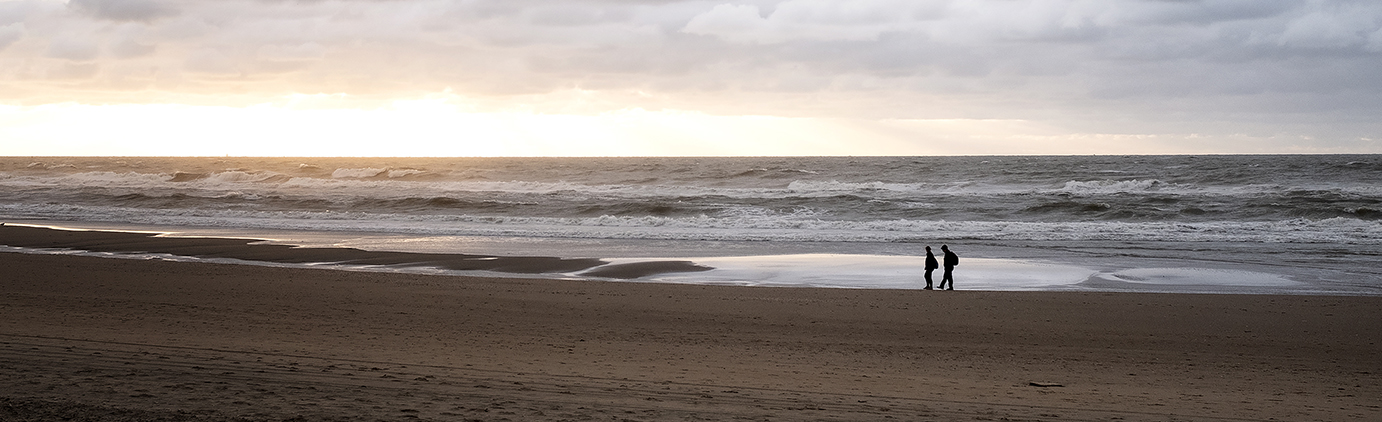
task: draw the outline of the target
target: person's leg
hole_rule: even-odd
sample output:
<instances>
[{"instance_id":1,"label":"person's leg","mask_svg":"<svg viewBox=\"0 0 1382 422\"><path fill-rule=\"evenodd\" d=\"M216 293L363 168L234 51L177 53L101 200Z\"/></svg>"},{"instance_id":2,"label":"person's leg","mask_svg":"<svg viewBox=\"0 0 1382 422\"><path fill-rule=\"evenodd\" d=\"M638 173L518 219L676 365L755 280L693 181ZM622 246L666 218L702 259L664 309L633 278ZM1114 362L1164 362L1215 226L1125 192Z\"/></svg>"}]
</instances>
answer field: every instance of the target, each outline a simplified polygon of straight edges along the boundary
<instances>
[{"instance_id":1,"label":"person's leg","mask_svg":"<svg viewBox=\"0 0 1382 422\"><path fill-rule=\"evenodd\" d=\"M944 271L941 283L941 289L953 290L953 281L952 268L948 267ZM946 286L948 282L948 287Z\"/></svg>"},{"instance_id":2,"label":"person's leg","mask_svg":"<svg viewBox=\"0 0 1382 422\"><path fill-rule=\"evenodd\" d=\"M932 274L935 269L927 269L924 274L924 278L926 282L926 285L924 289L929 290L933 289L933 283Z\"/></svg>"}]
</instances>

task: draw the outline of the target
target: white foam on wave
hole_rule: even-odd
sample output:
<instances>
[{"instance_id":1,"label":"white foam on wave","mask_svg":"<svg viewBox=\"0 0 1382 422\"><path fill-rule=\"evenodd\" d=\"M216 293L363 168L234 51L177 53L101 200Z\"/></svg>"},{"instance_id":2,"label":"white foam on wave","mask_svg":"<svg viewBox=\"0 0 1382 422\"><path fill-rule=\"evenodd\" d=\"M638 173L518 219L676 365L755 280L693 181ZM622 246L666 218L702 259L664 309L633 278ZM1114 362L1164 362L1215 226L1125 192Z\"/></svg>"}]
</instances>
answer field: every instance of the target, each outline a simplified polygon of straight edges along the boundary
<instances>
[{"instance_id":1,"label":"white foam on wave","mask_svg":"<svg viewBox=\"0 0 1382 422\"><path fill-rule=\"evenodd\" d=\"M1105 280L1139 284L1186 286L1221 286L1244 287L1293 287L1303 285L1301 283L1276 274L1237 270L1198 268L1132 268L1098 275Z\"/></svg>"},{"instance_id":2,"label":"white foam on wave","mask_svg":"<svg viewBox=\"0 0 1382 422\"><path fill-rule=\"evenodd\" d=\"M1284 192L1298 191L1326 193L1348 196L1375 197L1382 194L1382 186L1334 181L1324 184L1284 185L1278 184L1255 184L1228 186L1205 185L1170 183L1155 179L1135 179L1133 180L1104 180L1068 181L1060 188L1050 191L1036 189L1027 193L1058 193L1079 196L1156 193L1166 195L1239 197L1253 197L1265 195L1278 195ZM1013 191L1008 193L1023 193Z\"/></svg>"},{"instance_id":3,"label":"white foam on wave","mask_svg":"<svg viewBox=\"0 0 1382 422\"><path fill-rule=\"evenodd\" d=\"M33 162L24 167L30 169L56 170L63 169L73 169L77 167L73 164L61 163Z\"/></svg>"},{"instance_id":4,"label":"white foam on wave","mask_svg":"<svg viewBox=\"0 0 1382 422\"><path fill-rule=\"evenodd\" d=\"M413 175L422 174L426 173L425 171L413 169L392 169L388 171L387 176L390 178L394 178L405 177Z\"/></svg>"},{"instance_id":5,"label":"white foam on wave","mask_svg":"<svg viewBox=\"0 0 1382 422\"><path fill-rule=\"evenodd\" d=\"M339 168L333 171L331 177L334 179L365 179L374 178L383 175L389 178L400 178L414 175L428 173L423 170L404 168L395 169L391 168L379 168L367 167L365 168Z\"/></svg>"},{"instance_id":6,"label":"white foam on wave","mask_svg":"<svg viewBox=\"0 0 1382 422\"><path fill-rule=\"evenodd\" d=\"M1103 194L1126 193L1138 193L1159 191L1164 188L1179 187L1174 185L1169 185L1159 180L1151 179L1149 180L1128 180L1122 181L1108 180L1086 181L1070 181L1057 191L1075 194Z\"/></svg>"},{"instance_id":7,"label":"white foam on wave","mask_svg":"<svg viewBox=\"0 0 1382 422\"><path fill-rule=\"evenodd\" d=\"M209 174L206 179L201 179L207 181L221 183L246 183L261 182L280 175L281 174L270 172L250 172L235 170L219 172Z\"/></svg>"},{"instance_id":8,"label":"white foam on wave","mask_svg":"<svg viewBox=\"0 0 1382 422\"><path fill-rule=\"evenodd\" d=\"M333 171L332 178L342 179L345 178L369 178L377 176L388 170L383 168L340 168Z\"/></svg>"},{"instance_id":9,"label":"white foam on wave","mask_svg":"<svg viewBox=\"0 0 1382 422\"><path fill-rule=\"evenodd\" d=\"M662 274L642 278L637 281L672 283L757 286L857 288L876 289L919 289L925 287L922 257L901 256L835 254L796 254L782 255L691 258L694 263L715 268L710 271ZM964 258L955 273L956 286L962 290L1048 290L1057 286L1067 286L1081 283L1098 272L1092 269L1074 266L1005 259ZM654 261L659 259L614 259L612 264ZM943 272L939 269L933 273L933 280L938 286Z\"/></svg>"}]
</instances>

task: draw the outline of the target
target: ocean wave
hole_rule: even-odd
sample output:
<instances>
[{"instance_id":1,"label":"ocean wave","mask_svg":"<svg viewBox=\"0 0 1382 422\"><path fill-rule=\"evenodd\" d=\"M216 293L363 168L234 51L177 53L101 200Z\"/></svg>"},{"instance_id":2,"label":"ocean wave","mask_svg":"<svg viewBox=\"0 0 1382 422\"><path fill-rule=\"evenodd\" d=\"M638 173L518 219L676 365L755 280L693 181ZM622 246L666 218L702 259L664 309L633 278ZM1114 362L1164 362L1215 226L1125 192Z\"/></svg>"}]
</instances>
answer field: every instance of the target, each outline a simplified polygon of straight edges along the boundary
<instances>
[{"instance_id":1,"label":"ocean wave","mask_svg":"<svg viewBox=\"0 0 1382 422\"><path fill-rule=\"evenodd\" d=\"M138 189L156 189L173 187L179 185L214 185L218 184L227 185L250 183L281 183L290 180L290 176L273 172L232 170L232 171L202 173L184 172L162 173L118 172L105 171L72 173L49 177L32 175L0 177L0 185L52 186L65 188L82 187L112 187Z\"/></svg>"},{"instance_id":2,"label":"ocean wave","mask_svg":"<svg viewBox=\"0 0 1382 422\"><path fill-rule=\"evenodd\" d=\"M372 178L384 173L388 170L384 168L353 168L349 169L345 168L341 168L333 171L331 177L339 179L348 178L362 179L367 178Z\"/></svg>"},{"instance_id":3,"label":"ocean wave","mask_svg":"<svg viewBox=\"0 0 1382 422\"><path fill-rule=\"evenodd\" d=\"M843 182L835 180L796 180L788 184L786 190L795 194L808 195L837 195L843 192L883 192L913 194L919 193L926 194L961 194L984 195L1025 193L1032 192L1035 188L1027 187L984 185L963 182L947 184L927 183L899 183L878 181L858 182Z\"/></svg>"},{"instance_id":4,"label":"ocean wave","mask_svg":"<svg viewBox=\"0 0 1382 422\"><path fill-rule=\"evenodd\" d=\"M1092 203L1073 201L1060 201L1029 206L1022 210L1025 212L1041 214L1056 213L1064 214L1071 213L1077 214L1084 213L1099 213L1108 211L1114 207L1110 204L1105 202Z\"/></svg>"},{"instance_id":5,"label":"ocean wave","mask_svg":"<svg viewBox=\"0 0 1382 422\"><path fill-rule=\"evenodd\" d=\"M228 171L211 173L202 178L208 182L229 184L248 183L278 183L285 182L292 177L274 172L260 171L253 171L232 170Z\"/></svg>"},{"instance_id":6,"label":"ocean wave","mask_svg":"<svg viewBox=\"0 0 1382 422\"><path fill-rule=\"evenodd\" d=\"M1382 185L1344 180L1291 185L1276 183L1216 186L1166 182L1156 178L1125 180L1068 180L1059 185L993 180L982 182L964 180L946 183L821 180L798 178L784 184L757 186L716 183L684 184L660 177L627 179L622 183L592 183L588 181L547 180L475 180L475 175L463 175L468 180L455 180L459 176L406 167L343 167L335 170L328 176L323 172L304 175L252 169L155 173L99 171L61 174L35 173L26 174L0 173L0 186L48 186L58 190L100 187L158 190L190 188L250 192L265 196L279 194L394 198L399 197L438 197L458 193L512 193L535 194L568 193L629 199L690 198L724 197L741 199L826 198L855 195L861 198L936 203L946 197L983 197L1054 195L1081 197L1117 195L1213 196L1240 198L1271 196L1310 197L1332 195L1344 199L1376 200L1382 197Z\"/></svg>"},{"instance_id":7,"label":"ocean wave","mask_svg":"<svg viewBox=\"0 0 1382 422\"><path fill-rule=\"evenodd\" d=\"M717 217L706 215L604 215L584 217L487 216L470 214L430 215L344 211L263 211L236 209L115 207L111 206L77 206L66 204L0 204L0 215L12 218L31 218L147 224L329 231L358 231L429 235L515 236L671 240L883 242L905 242L938 239L1053 241L1153 241L1382 244L1382 222L1352 218L1308 219L1301 218L1276 221L1138 222L1109 221L1047 222L917 220L905 219L854 221L824 219L808 208L786 213L751 211Z\"/></svg>"},{"instance_id":8,"label":"ocean wave","mask_svg":"<svg viewBox=\"0 0 1382 422\"><path fill-rule=\"evenodd\" d=\"M338 168L332 172L331 177L335 179L368 179L375 178L398 179L405 179L428 174L428 171L410 168L378 168L368 167L366 168Z\"/></svg>"},{"instance_id":9,"label":"ocean wave","mask_svg":"<svg viewBox=\"0 0 1382 422\"><path fill-rule=\"evenodd\" d=\"M1344 213L1352 214L1362 219L1375 220L1382 219L1382 211L1377 208L1361 207L1355 208L1345 208Z\"/></svg>"},{"instance_id":10,"label":"ocean wave","mask_svg":"<svg viewBox=\"0 0 1382 422\"><path fill-rule=\"evenodd\" d=\"M53 170L68 169L76 169L75 165L67 163L54 163L36 162L32 162L24 168L31 169Z\"/></svg>"},{"instance_id":11,"label":"ocean wave","mask_svg":"<svg viewBox=\"0 0 1382 422\"><path fill-rule=\"evenodd\" d=\"M415 176L427 174L427 172L422 170L412 169L391 169L387 171L387 177L392 179L401 178L406 178L411 176Z\"/></svg>"},{"instance_id":12,"label":"ocean wave","mask_svg":"<svg viewBox=\"0 0 1382 422\"><path fill-rule=\"evenodd\" d=\"M788 184L787 189L796 192L845 192L879 190L906 191L915 191L921 188L919 184L908 184L875 182L842 182L834 180L823 181L803 180L796 180Z\"/></svg>"},{"instance_id":13,"label":"ocean wave","mask_svg":"<svg viewBox=\"0 0 1382 422\"><path fill-rule=\"evenodd\" d=\"M1159 191L1168 185L1160 180L1152 179L1148 180L1128 180L1124 181L1108 180L1086 181L1070 181L1057 191L1075 194L1101 194L1124 193L1138 193Z\"/></svg>"},{"instance_id":14,"label":"ocean wave","mask_svg":"<svg viewBox=\"0 0 1382 422\"><path fill-rule=\"evenodd\" d=\"M121 195L140 194L146 206L208 207L241 206L278 210L289 209L351 211L371 213L461 214L482 213L508 216L577 217L604 215L629 216L685 216L705 213L713 217L728 217L748 212L781 213L807 209L820 218L841 220L926 219L1037 221L1154 221L1257 220L1351 218L1377 221L1382 199L1346 189L1310 190L1256 189L1257 193L1230 196L1159 191L1141 193L1069 194L1062 191L1026 191L1008 194L992 193L992 189L961 186L929 186L915 189L955 189L949 192L909 192L898 186L864 184L894 190L873 190L848 184L820 184L805 186L816 190L615 184L598 186L567 182L493 181L399 181L383 179L325 179L260 172L226 171L175 183L169 174L109 173L79 173L56 179L2 179L0 186L12 188L11 199L27 202L68 202L81 205L130 204L136 200Z\"/></svg>"},{"instance_id":15,"label":"ocean wave","mask_svg":"<svg viewBox=\"0 0 1382 422\"><path fill-rule=\"evenodd\" d=\"M1180 239L1202 240L1374 242L1382 214L1382 177L1372 169L1381 162L1375 156L1339 157L1218 157L1211 161L1181 157L1054 157L984 158L985 166L973 158L643 159L233 159L205 158L116 160L112 159L0 159L0 209L5 215L60 219L244 227L387 231L584 237L774 240L907 241L924 237L992 239L1163 239L1163 232ZM1310 230L1291 232L1285 222L1300 222Z\"/></svg>"},{"instance_id":16,"label":"ocean wave","mask_svg":"<svg viewBox=\"0 0 1382 422\"><path fill-rule=\"evenodd\" d=\"M448 197L410 197L394 199L380 199L376 198L356 199L342 203L337 202L327 203L319 203L318 207L344 207L353 211L368 212L387 211L400 212L434 210L469 211L507 211L521 207L540 206L538 202L525 202L507 201L492 199L468 199Z\"/></svg>"},{"instance_id":17,"label":"ocean wave","mask_svg":"<svg viewBox=\"0 0 1382 422\"><path fill-rule=\"evenodd\" d=\"M203 179L208 177L208 175L203 173L195 173L179 172L175 172L172 176L168 181L177 183L186 182Z\"/></svg>"},{"instance_id":18,"label":"ocean wave","mask_svg":"<svg viewBox=\"0 0 1382 422\"><path fill-rule=\"evenodd\" d=\"M162 173L113 172L107 171L87 172L69 174L51 178L45 178L31 177L22 179L35 185L66 186L141 188L160 185L172 179L173 175Z\"/></svg>"},{"instance_id":19,"label":"ocean wave","mask_svg":"<svg viewBox=\"0 0 1382 422\"><path fill-rule=\"evenodd\" d=\"M760 177L765 178L785 178L794 177L802 175L815 175L819 172L801 169L792 169L790 168L782 169L756 168L736 173L730 176L730 178Z\"/></svg>"},{"instance_id":20,"label":"ocean wave","mask_svg":"<svg viewBox=\"0 0 1382 422\"><path fill-rule=\"evenodd\" d=\"M117 203L126 206L147 208L154 207L195 207L213 204L220 206L227 206L246 201L252 202L264 199L258 195L239 192L219 192L210 196L203 196L194 194L180 193L155 194L131 193L115 195L111 198L111 202Z\"/></svg>"}]
</instances>

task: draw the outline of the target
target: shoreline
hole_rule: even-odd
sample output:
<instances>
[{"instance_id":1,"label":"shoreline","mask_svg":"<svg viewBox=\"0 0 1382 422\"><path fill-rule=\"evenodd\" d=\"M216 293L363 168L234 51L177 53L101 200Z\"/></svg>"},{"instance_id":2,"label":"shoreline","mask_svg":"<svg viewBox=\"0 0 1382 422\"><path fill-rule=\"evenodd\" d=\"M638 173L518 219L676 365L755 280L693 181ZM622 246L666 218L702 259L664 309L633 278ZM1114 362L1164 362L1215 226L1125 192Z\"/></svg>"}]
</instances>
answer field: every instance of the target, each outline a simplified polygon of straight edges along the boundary
<instances>
[{"instance_id":1,"label":"shoreline","mask_svg":"<svg viewBox=\"0 0 1382 422\"><path fill-rule=\"evenodd\" d=\"M122 411L153 417L193 414L208 420L334 420L341 417L393 420L625 418L639 420L731 419L735 418L845 420L1010 418L1028 420L1336 420L1382 418L1382 345L1382 297L1051 292L1000 292L738 287L574 280L437 276L50 255L0 254L5 271L0 277L0 382L15 386L0 398L26 414L81 416Z\"/></svg>"},{"instance_id":2,"label":"shoreline","mask_svg":"<svg viewBox=\"0 0 1382 422\"><path fill-rule=\"evenodd\" d=\"M865 289L919 289L924 286L920 257L907 254L918 244L899 244L890 252L835 253L832 248L852 249L858 245L744 245L714 250L715 254L624 255L637 246L602 249L596 244L594 257L572 257L570 253L592 246L571 240L561 241L566 247L525 250L534 240L509 239L517 244L502 246L506 238L469 239L450 246L433 239L414 239L394 234L380 240L379 235L301 232L283 233L45 221L24 221L0 226L0 248L11 247L9 252L74 254L137 259L155 259L255 265L328 268L346 271L400 272L462 276L536 277L678 284ZM1103 247L1093 244L1002 245L952 242L961 246L963 264L956 270L960 290L1002 291L1113 292L1382 296L1376 270L1269 261L1277 255L1244 245L1236 254L1196 259L1189 256L1216 245L1168 245L1149 255L1140 245ZM500 253L454 253L458 250L499 249Z\"/></svg>"}]
</instances>

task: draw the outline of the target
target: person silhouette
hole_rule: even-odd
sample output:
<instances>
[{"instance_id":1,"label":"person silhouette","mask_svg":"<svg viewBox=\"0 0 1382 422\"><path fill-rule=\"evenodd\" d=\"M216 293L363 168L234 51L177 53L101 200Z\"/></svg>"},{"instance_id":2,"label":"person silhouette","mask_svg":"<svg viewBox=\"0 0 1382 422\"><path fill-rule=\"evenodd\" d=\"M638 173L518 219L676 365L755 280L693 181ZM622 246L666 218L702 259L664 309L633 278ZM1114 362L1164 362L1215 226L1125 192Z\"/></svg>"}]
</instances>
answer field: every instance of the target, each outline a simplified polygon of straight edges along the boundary
<instances>
[{"instance_id":1,"label":"person silhouette","mask_svg":"<svg viewBox=\"0 0 1382 422\"><path fill-rule=\"evenodd\" d=\"M941 282L938 288L945 290L953 290L953 268L958 265L959 259L957 255L948 249L948 245L942 245L941 249L944 253L943 263L944 265L944 270ZM947 282L949 283L947 288Z\"/></svg>"},{"instance_id":2,"label":"person silhouette","mask_svg":"<svg viewBox=\"0 0 1382 422\"><path fill-rule=\"evenodd\" d=\"M939 264L930 247L926 246L925 248L926 252L925 265L924 270L925 268L924 278L926 282L925 290L933 290L933 283L932 274L935 269L939 268Z\"/></svg>"}]
</instances>

